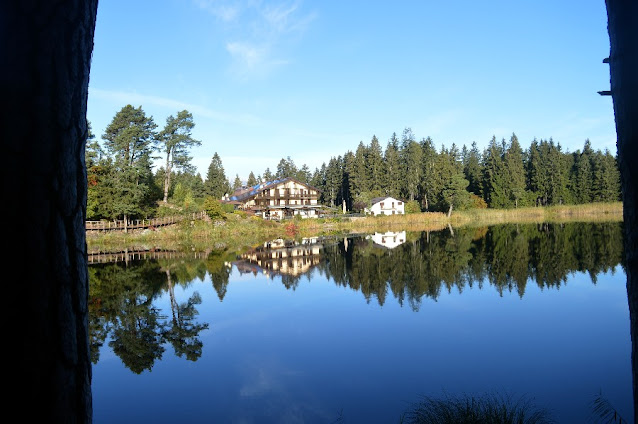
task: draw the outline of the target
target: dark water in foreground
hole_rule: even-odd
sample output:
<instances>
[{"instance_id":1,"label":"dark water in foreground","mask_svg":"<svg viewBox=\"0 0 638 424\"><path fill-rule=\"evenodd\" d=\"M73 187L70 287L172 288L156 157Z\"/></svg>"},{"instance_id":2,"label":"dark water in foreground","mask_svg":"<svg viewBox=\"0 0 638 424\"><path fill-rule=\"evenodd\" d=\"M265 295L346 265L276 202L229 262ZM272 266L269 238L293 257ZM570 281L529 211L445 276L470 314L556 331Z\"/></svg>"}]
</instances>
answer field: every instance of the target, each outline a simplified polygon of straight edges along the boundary
<instances>
[{"instance_id":1,"label":"dark water in foreground","mask_svg":"<svg viewBox=\"0 0 638 424\"><path fill-rule=\"evenodd\" d=\"M426 233L406 233L278 242L241 254L220 250L176 258L90 265L90 293L94 423L136 422L223 423L395 423L422 396L498 393L531 399L536 407L546 408L559 423L585 423L594 417L590 403L600 393L627 420L633 415L631 384L629 321L622 256L621 224L568 224L560 225L515 225Z\"/></svg>"}]
</instances>

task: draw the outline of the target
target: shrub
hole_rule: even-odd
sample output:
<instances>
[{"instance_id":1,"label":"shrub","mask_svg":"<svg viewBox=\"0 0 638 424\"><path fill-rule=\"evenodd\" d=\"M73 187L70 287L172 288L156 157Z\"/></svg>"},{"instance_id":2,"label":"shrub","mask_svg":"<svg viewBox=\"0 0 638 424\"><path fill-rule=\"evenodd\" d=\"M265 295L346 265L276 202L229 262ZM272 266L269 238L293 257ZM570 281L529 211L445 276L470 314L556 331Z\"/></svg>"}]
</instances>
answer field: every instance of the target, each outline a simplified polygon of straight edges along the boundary
<instances>
[{"instance_id":1,"label":"shrub","mask_svg":"<svg viewBox=\"0 0 638 424\"><path fill-rule=\"evenodd\" d=\"M222 210L226 213L234 213L235 211L235 209L234 205L227 203L222 203L221 206L222 206Z\"/></svg>"},{"instance_id":2,"label":"shrub","mask_svg":"<svg viewBox=\"0 0 638 424\"><path fill-rule=\"evenodd\" d=\"M225 221L226 217L220 201L215 199L212 197L207 197L204 202L203 206L204 210L209 217L213 220L224 219Z\"/></svg>"},{"instance_id":3,"label":"shrub","mask_svg":"<svg viewBox=\"0 0 638 424\"><path fill-rule=\"evenodd\" d=\"M487 204L482 197L479 196L475 194L470 194L470 199L468 203L468 209L485 209L487 208Z\"/></svg>"},{"instance_id":4,"label":"shrub","mask_svg":"<svg viewBox=\"0 0 638 424\"><path fill-rule=\"evenodd\" d=\"M405 202L405 208L404 206L405 214L407 214L420 213L421 211L418 201L414 200L409 201Z\"/></svg>"}]
</instances>

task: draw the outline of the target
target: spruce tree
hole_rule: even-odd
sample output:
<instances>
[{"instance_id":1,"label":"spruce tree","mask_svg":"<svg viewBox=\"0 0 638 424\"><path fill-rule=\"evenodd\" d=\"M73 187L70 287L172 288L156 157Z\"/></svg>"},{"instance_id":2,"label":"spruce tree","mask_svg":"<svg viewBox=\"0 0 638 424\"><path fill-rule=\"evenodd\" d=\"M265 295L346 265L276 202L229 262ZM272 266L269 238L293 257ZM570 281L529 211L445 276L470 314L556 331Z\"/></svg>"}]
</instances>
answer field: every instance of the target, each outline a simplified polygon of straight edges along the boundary
<instances>
[{"instance_id":1,"label":"spruce tree","mask_svg":"<svg viewBox=\"0 0 638 424\"><path fill-rule=\"evenodd\" d=\"M388 142L384 155L385 181L383 187L385 194L389 196L398 197L400 196L401 186L401 169L400 164L398 140L395 132L392 137Z\"/></svg>"},{"instance_id":2,"label":"spruce tree","mask_svg":"<svg viewBox=\"0 0 638 424\"><path fill-rule=\"evenodd\" d=\"M468 150L464 148L466 152L463 156L464 175L468 182L468 191L479 196L481 195L482 175L481 160L481 156L477 146L477 142L473 141L470 149Z\"/></svg>"},{"instance_id":3,"label":"spruce tree","mask_svg":"<svg viewBox=\"0 0 638 424\"><path fill-rule=\"evenodd\" d=\"M368 175L368 180L370 183L370 191L381 192L383 188L384 184L385 173L382 148L376 136L374 134L368 148L366 160L366 164Z\"/></svg>"},{"instance_id":4,"label":"spruce tree","mask_svg":"<svg viewBox=\"0 0 638 424\"><path fill-rule=\"evenodd\" d=\"M526 186L525 181L525 172L523 160L523 152L518 140L517 136L513 133L510 139L509 145L505 154L505 164L507 179L507 190L509 199L514 202L514 207L518 208L522 199L524 199Z\"/></svg>"},{"instance_id":5,"label":"spruce tree","mask_svg":"<svg viewBox=\"0 0 638 424\"><path fill-rule=\"evenodd\" d=\"M259 183L253 172L251 171L249 174L247 181L247 185L251 187L256 185Z\"/></svg>"},{"instance_id":6,"label":"spruce tree","mask_svg":"<svg viewBox=\"0 0 638 424\"><path fill-rule=\"evenodd\" d=\"M204 183L206 195L218 200L222 198L225 194L229 194L230 189L221 159L216 151L208 168L208 170L205 183Z\"/></svg>"}]
</instances>

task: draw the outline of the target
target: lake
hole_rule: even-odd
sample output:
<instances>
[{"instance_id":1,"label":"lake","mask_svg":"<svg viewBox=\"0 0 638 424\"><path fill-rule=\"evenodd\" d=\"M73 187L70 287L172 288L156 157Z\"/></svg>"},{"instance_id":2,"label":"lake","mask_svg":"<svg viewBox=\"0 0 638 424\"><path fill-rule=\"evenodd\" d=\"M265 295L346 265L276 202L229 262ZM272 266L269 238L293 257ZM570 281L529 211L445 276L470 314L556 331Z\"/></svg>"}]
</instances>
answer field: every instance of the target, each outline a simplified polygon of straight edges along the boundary
<instances>
[{"instance_id":1,"label":"lake","mask_svg":"<svg viewBox=\"0 0 638 424\"><path fill-rule=\"evenodd\" d=\"M574 223L564 224L505 225L486 228L458 228L437 232L399 232L292 240L275 240L241 253L222 249L192 253L150 252L145 260L129 254L127 261L90 264L90 338L93 364L94 423L178 422L183 423L395 423L425 396L436 398L494 395L528 402L561 423L584 423L594 417L591 402L600 395L626 419L633 417L630 336L625 274L622 264L622 223Z\"/></svg>"}]
</instances>

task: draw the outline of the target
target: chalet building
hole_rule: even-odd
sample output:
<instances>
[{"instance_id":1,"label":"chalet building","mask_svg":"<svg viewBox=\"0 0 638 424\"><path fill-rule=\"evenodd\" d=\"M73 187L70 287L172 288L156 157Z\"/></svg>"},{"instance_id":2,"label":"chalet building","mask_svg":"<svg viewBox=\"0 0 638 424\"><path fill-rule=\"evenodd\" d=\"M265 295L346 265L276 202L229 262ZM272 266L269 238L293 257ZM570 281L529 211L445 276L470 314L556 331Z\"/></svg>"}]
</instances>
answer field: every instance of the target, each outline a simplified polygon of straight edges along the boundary
<instances>
[{"instance_id":1,"label":"chalet building","mask_svg":"<svg viewBox=\"0 0 638 424\"><path fill-rule=\"evenodd\" d=\"M385 215L404 214L404 201L387 196L385 197L379 197L371 199L371 206L363 211L367 214L378 215Z\"/></svg>"},{"instance_id":2,"label":"chalet building","mask_svg":"<svg viewBox=\"0 0 638 424\"><path fill-rule=\"evenodd\" d=\"M223 201L235 205L236 209L250 211L266 219L282 219L297 216L304 218L318 217L320 207L318 200L320 190L289 177L268 182L264 182L251 187L243 187L237 190Z\"/></svg>"},{"instance_id":3,"label":"chalet building","mask_svg":"<svg viewBox=\"0 0 638 424\"><path fill-rule=\"evenodd\" d=\"M241 274L252 273L254 276L260 273L270 278L279 275L288 275L296 277L306 273L321 262L321 255L323 248L323 244L319 238L304 238L300 241L296 241L279 239L268 242L241 255L239 260L233 263Z\"/></svg>"}]
</instances>

